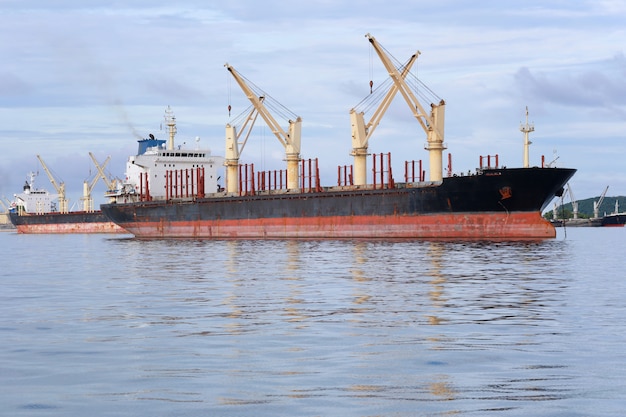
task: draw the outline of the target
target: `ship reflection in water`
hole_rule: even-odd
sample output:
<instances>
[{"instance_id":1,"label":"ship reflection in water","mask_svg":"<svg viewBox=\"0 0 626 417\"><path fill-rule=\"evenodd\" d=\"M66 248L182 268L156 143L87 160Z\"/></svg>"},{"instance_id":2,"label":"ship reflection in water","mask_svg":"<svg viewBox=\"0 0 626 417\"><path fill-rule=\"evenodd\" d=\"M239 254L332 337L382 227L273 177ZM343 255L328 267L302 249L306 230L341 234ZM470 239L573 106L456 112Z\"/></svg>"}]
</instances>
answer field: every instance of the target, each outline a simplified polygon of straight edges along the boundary
<instances>
[{"instance_id":1,"label":"ship reflection in water","mask_svg":"<svg viewBox=\"0 0 626 417\"><path fill-rule=\"evenodd\" d=\"M599 245L582 245L598 237L594 229L569 230L567 240L510 243L394 241L272 241L148 240L88 235L36 240L14 239L9 251L33 249L57 260L43 273L30 263L20 264L20 272L35 279L24 281L9 269L3 281L5 321L0 344L0 361L6 364L0 398L10 415L27 415L34 408L46 408L67 416L82 415L93 409L109 415L187 415L278 416L305 415L601 415L616 415L624 388L620 372L625 331L614 294L623 294L624 284L612 278L621 267L603 261L604 275L614 292L599 291L595 264L578 258ZM69 272L63 257L73 257ZM70 245L77 249L70 254L62 248Z\"/></svg>"},{"instance_id":2,"label":"ship reflection in water","mask_svg":"<svg viewBox=\"0 0 626 417\"><path fill-rule=\"evenodd\" d=\"M272 408L296 399L315 413L334 412L339 403L357 415L367 412L368 408L386 406L406 412L414 409L416 400L431 412L444 409L454 413L468 411L467 406L478 398L492 405L479 409L519 408L520 402L566 399L569 394L563 383L572 378L564 361L548 352L537 362L537 350L546 349L541 345L561 335L551 328L557 318L552 316L552 308L563 300L559 290L567 285L565 279L544 277L556 272L554 263L542 253L548 248L537 243L501 244L427 242L417 243L356 241L352 243L281 241L275 242L225 241L227 257L221 302L206 300L227 310L207 323L204 335L218 340L224 352L210 361L227 376L219 404L235 406L255 404ZM320 399L339 402L333 406L319 406Z\"/></svg>"}]
</instances>

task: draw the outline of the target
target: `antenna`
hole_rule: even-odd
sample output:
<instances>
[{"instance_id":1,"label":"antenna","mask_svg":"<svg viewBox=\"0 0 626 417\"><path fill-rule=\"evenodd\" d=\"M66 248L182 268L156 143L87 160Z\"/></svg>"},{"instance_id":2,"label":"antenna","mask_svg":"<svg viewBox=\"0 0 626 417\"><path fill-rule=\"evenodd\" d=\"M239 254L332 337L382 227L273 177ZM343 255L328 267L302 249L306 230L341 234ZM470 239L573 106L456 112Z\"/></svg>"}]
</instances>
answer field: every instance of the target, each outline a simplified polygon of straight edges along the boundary
<instances>
[{"instance_id":1,"label":"antenna","mask_svg":"<svg viewBox=\"0 0 626 417\"><path fill-rule=\"evenodd\" d=\"M174 137L177 133L176 124L176 119L169 105L166 110L164 117L168 130L169 135L169 139L167 149L170 150L174 150Z\"/></svg>"}]
</instances>

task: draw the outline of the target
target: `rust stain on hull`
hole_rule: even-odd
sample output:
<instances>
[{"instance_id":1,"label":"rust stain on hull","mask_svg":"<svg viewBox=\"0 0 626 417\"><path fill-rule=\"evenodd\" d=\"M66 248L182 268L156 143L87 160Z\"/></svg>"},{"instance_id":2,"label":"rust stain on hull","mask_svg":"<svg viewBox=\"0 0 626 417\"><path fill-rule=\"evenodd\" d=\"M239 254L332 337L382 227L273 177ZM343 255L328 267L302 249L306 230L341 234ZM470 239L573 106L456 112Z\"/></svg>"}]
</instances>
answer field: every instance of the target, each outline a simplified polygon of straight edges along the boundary
<instances>
[{"instance_id":1,"label":"rust stain on hull","mask_svg":"<svg viewBox=\"0 0 626 417\"><path fill-rule=\"evenodd\" d=\"M100 223L76 223L54 224L41 224L19 225L16 226L17 233L24 234L79 234L83 233L88 234L103 234L124 233L128 233L126 230L112 222L104 222Z\"/></svg>"},{"instance_id":2,"label":"rust stain on hull","mask_svg":"<svg viewBox=\"0 0 626 417\"><path fill-rule=\"evenodd\" d=\"M457 213L393 216L326 216L299 218L272 218L229 220L193 221L169 221L162 219L158 222L132 222L123 224L125 229L139 238L160 238L267 239L300 238L304 239L317 238L343 239L350 238L406 238L443 239L548 239L556 237L556 229L537 212L505 213Z\"/></svg>"}]
</instances>

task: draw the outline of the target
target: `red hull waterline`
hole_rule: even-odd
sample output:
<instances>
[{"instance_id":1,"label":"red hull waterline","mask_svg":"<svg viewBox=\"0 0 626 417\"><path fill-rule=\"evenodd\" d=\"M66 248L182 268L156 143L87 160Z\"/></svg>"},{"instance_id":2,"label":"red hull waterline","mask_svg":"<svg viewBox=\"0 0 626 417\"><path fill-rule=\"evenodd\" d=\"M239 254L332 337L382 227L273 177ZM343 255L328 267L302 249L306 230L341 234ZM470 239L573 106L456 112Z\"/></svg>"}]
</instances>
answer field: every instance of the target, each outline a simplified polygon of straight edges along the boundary
<instances>
[{"instance_id":1,"label":"red hull waterline","mask_svg":"<svg viewBox=\"0 0 626 417\"><path fill-rule=\"evenodd\" d=\"M113 233L128 233L126 230L111 222L104 222L100 223L61 223L18 225L16 227L17 233L22 234L79 234L83 233L88 234L95 234L104 233L108 234Z\"/></svg>"},{"instance_id":2,"label":"red hull waterline","mask_svg":"<svg viewBox=\"0 0 626 417\"><path fill-rule=\"evenodd\" d=\"M180 238L247 239L281 239L285 238L316 239L376 238L385 239L410 238L435 239L484 239L529 240L550 239L556 237L556 229L537 212L493 213L462 213L428 214L412 216L339 216L296 218L271 218L232 220L192 221L167 221L163 219L157 222L130 222L124 224L124 228L138 238Z\"/></svg>"}]
</instances>

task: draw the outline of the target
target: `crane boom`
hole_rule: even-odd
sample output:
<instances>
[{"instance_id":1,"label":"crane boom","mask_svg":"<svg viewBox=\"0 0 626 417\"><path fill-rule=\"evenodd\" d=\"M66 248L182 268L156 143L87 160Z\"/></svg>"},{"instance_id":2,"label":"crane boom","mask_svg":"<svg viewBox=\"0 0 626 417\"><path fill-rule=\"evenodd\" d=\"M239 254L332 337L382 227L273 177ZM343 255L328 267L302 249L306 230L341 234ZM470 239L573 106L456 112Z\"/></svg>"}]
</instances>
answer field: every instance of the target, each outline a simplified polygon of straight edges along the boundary
<instances>
[{"instance_id":1,"label":"crane boom","mask_svg":"<svg viewBox=\"0 0 626 417\"><path fill-rule=\"evenodd\" d=\"M259 114L255 107L253 105L238 133L236 127L230 124L226 124L226 138L225 165L227 170L226 175L226 189L228 193L237 193L239 185L239 174L238 170L239 162L239 158L250 136L253 127ZM240 138L245 132L245 139L240 142Z\"/></svg>"},{"instance_id":2,"label":"crane boom","mask_svg":"<svg viewBox=\"0 0 626 417\"><path fill-rule=\"evenodd\" d=\"M101 178L109 190L114 190L115 186L114 182L109 180L104 171L104 169L107 164L110 160L111 157L109 155L103 164L99 164L99 163L93 154L93 153L90 152L89 154L92 160L92 161L98 170L99 178Z\"/></svg>"},{"instance_id":3,"label":"crane boom","mask_svg":"<svg viewBox=\"0 0 626 417\"><path fill-rule=\"evenodd\" d=\"M442 163L442 152L445 148L444 141L444 125L445 103L442 99L438 104L430 103L431 109L430 114L426 112L422 105L415 96L402 75L394 65L382 47L369 32L366 36L376 52L400 92L410 108L413 114L427 135L427 144L426 148L429 152L430 168L430 181L441 181L443 176Z\"/></svg>"},{"instance_id":4,"label":"crane boom","mask_svg":"<svg viewBox=\"0 0 626 417\"><path fill-rule=\"evenodd\" d=\"M4 209L4 212L8 212L11 204L11 202L3 196L1 200L0 198L0 206L1 204ZM8 204L8 206L4 201L2 200L6 200Z\"/></svg>"},{"instance_id":5,"label":"crane boom","mask_svg":"<svg viewBox=\"0 0 626 417\"><path fill-rule=\"evenodd\" d=\"M64 182L57 183L55 178L41 157L37 155L38 160L39 160L51 183L57 192L58 196L59 204L59 211L62 213L68 213L68 203L66 199L65 192L65 186Z\"/></svg>"},{"instance_id":6,"label":"crane boom","mask_svg":"<svg viewBox=\"0 0 626 417\"><path fill-rule=\"evenodd\" d=\"M99 179L102 178L106 185L110 189L110 184L106 176L103 171L104 167L109 163L111 157L109 156L101 166L95 158L91 151L89 154L91 158L98 170L98 174L92 179L91 184L84 180L83 187L83 211L90 212L94 211L94 205L92 196L92 192Z\"/></svg>"},{"instance_id":7,"label":"crane boom","mask_svg":"<svg viewBox=\"0 0 626 417\"><path fill-rule=\"evenodd\" d=\"M263 102L264 97L258 97L248 85L244 79L233 67L226 63L225 66L232 75L246 96L285 149L287 164L287 185L289 189L298 189L300 152L301 144L301 118L297 117L295 121L289 119L289 128L288 133L284 131L267 109Z\"/></svg>"},{"instance_id":8,"label":"crane boom","mask_svg":"<svg viewBox=\"0 0 626 417\"><path fill-rule=\"evenodd\" d=\"M573 218L576 219L578 218L578 203L575 198L574 194L571 187L569 183L567 183L567 186L572 206L573 214Z\"/></svg>"},{"instance_id":9,"label":"crane boom","mask_svg":"<svg viewBox=\"0 0 626 417\"><path fill-rule=\"evenodd\" d=\"M593 202L594 218L599 218L599 209L604 199L606 193L609 187L610 186L607 186L601 195L598 201L596 203L595 201Z\"/></svg>"},{"instance_id":10,"label":"crane boom","mask_svg":"<svg viewBox=\"0 0 626 417\"><path fill-rule=\"evenodd\" d=\"M351 153L354 157L354 185L365 185L367 173L367 160L369 140L375 130L399 89L397 84L394 82L373 114L369 122L365 125L363 112L357 112L354 108L350 110L350 115L352 130L352 144L353 148ZM401 77L405 78L419 55L419 51L412 56L402 70Z\"/></svg>"},{"instance_id":11,"label":"crane boom","mask_svg":"<svg viewBox=\"0 0 626 417\"><path fill-rule=\"evenodd\" d=\"M83 200L83 210L86 212L93 212L93 200L91 194L93 188L99 179L99 175L95 175L90 184L86 179L83 183L83 197L80 198Z\"/></svg>"}]
</instances>

